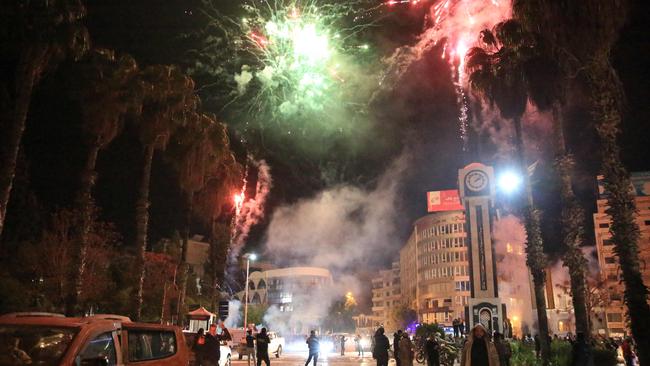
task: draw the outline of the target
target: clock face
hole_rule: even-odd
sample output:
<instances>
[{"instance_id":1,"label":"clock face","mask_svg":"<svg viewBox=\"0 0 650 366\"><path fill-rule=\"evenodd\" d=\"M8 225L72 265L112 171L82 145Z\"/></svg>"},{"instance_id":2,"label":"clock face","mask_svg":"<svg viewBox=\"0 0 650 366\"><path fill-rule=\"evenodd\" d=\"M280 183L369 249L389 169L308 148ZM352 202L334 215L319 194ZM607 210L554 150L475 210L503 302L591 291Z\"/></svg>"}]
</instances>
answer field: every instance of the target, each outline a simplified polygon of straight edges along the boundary
<instances>
[{"instance_id":1,"label":"clock face","mask_svg":"<svg viewBox=\"0 0 650 366\"><path fill-rule=\"evenodd\" d=\"M486 173L482 171L478 170L471 170L465 177L465 186L470 190L476 192L481 191L487 187L488 183L488 177Z\"/></svg>"}]
</instances>

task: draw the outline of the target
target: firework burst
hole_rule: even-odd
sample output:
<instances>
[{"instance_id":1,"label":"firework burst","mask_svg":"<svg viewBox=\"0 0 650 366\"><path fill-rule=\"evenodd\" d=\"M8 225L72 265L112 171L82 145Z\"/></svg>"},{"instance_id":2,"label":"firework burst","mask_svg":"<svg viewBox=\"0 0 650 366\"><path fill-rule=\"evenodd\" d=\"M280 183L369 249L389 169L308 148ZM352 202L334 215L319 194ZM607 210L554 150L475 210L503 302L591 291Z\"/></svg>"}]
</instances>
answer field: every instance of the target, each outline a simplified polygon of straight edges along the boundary
<instances>
[{"instance_id":1,"label":"firework burst","mask_svg":"<svg viewBox=\"0 0 650 366\"><path fill-rule=\"evenodd\" d=\"M370 25L374 8L365 0L337 0L325 1L305 0L259 0L245 2L239 7L238 17L226 16L220 13L210 1L205 2L205 12L211 24L208 28L213 34L204 38L207 42L199 53L198 61L192 71L196 73L205 72L211 77L214 85L227 86L226 91L222 93L222 104L244 112L252 121L257 120L263 125L272 122L280 123L290 134L292 129L299 129L295 122L319 124L327 123L328 119L323 115L357 104L348 85L353 86L350 80L358 75L364 58L371 50L370 46L359 41L359 33ZM217 56L205 55L218 49L222 55ZM207 62L201 61L213 57Z\"/></svg>"}]
</instances>

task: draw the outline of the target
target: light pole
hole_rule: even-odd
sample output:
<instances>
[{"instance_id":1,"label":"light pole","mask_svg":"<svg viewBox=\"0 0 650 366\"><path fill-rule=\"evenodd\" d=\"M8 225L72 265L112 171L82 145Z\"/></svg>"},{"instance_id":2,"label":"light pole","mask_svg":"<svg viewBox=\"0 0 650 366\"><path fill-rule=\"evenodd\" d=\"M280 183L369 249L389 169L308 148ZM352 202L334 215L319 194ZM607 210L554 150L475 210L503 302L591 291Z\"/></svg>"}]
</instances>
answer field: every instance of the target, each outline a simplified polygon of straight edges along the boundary
<instances>
[{"instance_id":1,"label":"light pole","mask_svg":"<svg viewBox=\"0 0 650 366\"><path fill-rule=\"evenodd\" d=\"M255 253L247 253L242 256L246 261L246 275L245 288L244 323L244 329L248 328L247 327L248 314L249 292L249 279L250 265L250 261L255 261L257 257Z\"/></svg>"}]
</instances>

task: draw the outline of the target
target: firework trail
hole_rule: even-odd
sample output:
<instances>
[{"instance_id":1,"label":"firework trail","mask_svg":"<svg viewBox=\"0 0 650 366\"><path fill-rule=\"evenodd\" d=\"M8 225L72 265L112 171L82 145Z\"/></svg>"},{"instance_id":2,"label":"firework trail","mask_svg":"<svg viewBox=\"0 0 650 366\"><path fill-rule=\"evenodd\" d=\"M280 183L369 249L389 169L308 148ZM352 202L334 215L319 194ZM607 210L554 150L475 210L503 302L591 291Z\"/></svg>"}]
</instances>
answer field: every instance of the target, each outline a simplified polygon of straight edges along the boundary
<instances>
[{"instance_id":1,"label":"firework trail","mask_svg":"<svg viewBox=\"0 0 650 366\"><path fill-rule=\"evenodd\" d=\"M252 198L246 199L245 195L245 191L247 183L247 177L245 176L241 192L234 196L235 210L235 214L231 230L231 236L230 257L231 261L236 260L242 247L243 247L253 225L257 224L264 216L264 208L266 200L272 186L272 179L269 166L264 160L256 161L249 157L252 165L256 168L258 173L255 193Z\"/></svg>"},{"instance_id":2,"label":"firework trail","mask_svg":"<svg viewBox=\"0 0 650 366\"><path fill-rule=\"evenodd\" d=\"M510 17L511 11L511 0L441 0L434 3L430 8L425 20L425 28L415 45L402 47L396 50L388 60L389 70L386 76L398 79L403 75L411 64L419 60L431 49L442 44L442 58L448 60L453 75L459 110L459 133L466 151L468 124L468 114L467 79L464 68L464 59L468 50L477 43L480 31L491 28L497 23ZM405 1L393 1L386 2L388 6L400 3L413 3L417 0Z\"/></svg>"}]
</instances>

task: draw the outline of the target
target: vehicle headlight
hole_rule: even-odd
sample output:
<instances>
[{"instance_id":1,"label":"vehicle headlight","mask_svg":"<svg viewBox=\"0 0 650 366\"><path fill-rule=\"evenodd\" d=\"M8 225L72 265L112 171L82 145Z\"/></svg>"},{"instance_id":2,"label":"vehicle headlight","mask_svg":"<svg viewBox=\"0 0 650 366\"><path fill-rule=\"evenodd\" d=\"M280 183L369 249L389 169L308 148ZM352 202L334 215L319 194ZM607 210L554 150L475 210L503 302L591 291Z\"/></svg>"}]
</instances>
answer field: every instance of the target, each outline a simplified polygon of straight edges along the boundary
<instances>
[{"instance_id":1,"label":"vehicle headlight","mask_svg":"<svg viewBox=\"0 0 650 366\"><path fill-rule=\"evenodd\" d=\"M332 342L326 341L328 342L322 342L320 345L320 351L324 353L330 353L334 350L334 346Z\"/></svg>"},{"instance_id":2,"label":"vehicle headlight","mask_svg":"<svg viewBox=\"0 0 650 366\"><path fill-rule=\"evenodd\" d=\"M370 346L370 341L368 339L364 338L360 340L360 345L365 348Z\"/></svg>"}]
</instances>

